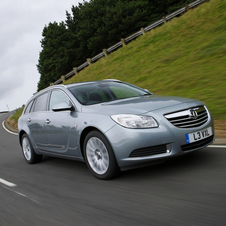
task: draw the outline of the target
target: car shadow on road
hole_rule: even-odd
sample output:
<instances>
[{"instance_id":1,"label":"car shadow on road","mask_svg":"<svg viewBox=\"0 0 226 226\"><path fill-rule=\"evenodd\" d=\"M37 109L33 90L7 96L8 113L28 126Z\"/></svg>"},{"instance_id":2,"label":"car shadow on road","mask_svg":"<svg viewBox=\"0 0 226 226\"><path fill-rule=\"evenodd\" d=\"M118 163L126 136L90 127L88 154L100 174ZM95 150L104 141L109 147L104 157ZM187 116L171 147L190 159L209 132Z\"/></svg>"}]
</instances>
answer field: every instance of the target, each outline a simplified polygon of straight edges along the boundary
<instances>
[{"instance_id":1,"label":"car shadow on road","mask_svg":"<svg viewBox=\"0 0 226 226\"><path fill-rule=\"evenodd\" d=\"M156 178L164 178L167 176L180 176L178 175L194 172L200 169L204 169L209 166L219 158L210 148L206 148L201 150L190 153L176 158L170 159L162 163L145 167L139 168L134 169L121 172L119 176L113 179L114 181L127 180L140 180L141 178L145 179ZM41 163L39 163L43 165L54 172L67 172L72 174L76 173L77 174L81 173L84 176L93 177L89 171L85 163L83 162L57 158L53 157L43 156L43 159Z\"/></svg>"},{"instance_id":2,"label":"car shadow on road","mask_svg":"<svg viewBox=\"0 0 226 226\"><path fill-rule=\"evenodd\" d=\"M145 178L165 177L166 175L170 175L174 176L188 173L192 172L197 171L201 168L201 169L205 169L213 164L213 162L217 161L218 156L214 152L209 150L209 148L206 148L201 150L190 153L187 154L176 158L170 159L162 163L157 164L131 170L125 171L122 172L120 178L126 179L133 178L133 179L140 178L138 179L147 177Z\"/></svg>"}]
</instances>

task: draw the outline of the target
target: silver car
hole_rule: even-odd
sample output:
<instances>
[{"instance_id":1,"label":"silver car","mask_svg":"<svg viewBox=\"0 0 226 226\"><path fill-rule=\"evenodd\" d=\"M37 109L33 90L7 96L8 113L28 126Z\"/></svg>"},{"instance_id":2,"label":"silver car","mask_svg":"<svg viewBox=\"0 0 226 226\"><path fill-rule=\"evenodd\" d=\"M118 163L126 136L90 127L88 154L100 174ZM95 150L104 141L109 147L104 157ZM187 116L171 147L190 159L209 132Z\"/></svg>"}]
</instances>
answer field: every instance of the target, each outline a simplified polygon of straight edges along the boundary
<instances>
[{"instance_id":1,"label":"silver car","mask_svg":"<svg viewBox=\"0 0 226 226\"><path fill-rule=\"evenodd\" d=\"M19 136L19 140L22 147L22 152L27 162L31 164L41 161L43 155L66 158L82 161L85 161L89 169L97 178L104 179L109 179L115 176L121 171L156 163L164 161L169 158L178 156L198 150L205 147L213 142L214 138L214 129L213 120L210 113L204 103L196 100L186 98L154 95L149 91L127 83L116 80L105 80L99 81L78 83L66 85L55 85L47 88L37 93L28 101L18 124Z\"/></svg>"}]
</instances>

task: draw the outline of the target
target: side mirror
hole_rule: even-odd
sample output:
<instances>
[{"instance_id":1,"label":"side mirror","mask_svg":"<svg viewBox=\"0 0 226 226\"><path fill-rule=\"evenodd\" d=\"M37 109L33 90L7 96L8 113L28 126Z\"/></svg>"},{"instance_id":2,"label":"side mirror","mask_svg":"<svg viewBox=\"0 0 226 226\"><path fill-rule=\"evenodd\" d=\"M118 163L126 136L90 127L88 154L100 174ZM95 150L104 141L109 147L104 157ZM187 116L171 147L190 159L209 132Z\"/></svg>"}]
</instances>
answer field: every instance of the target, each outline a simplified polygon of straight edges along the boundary
<instances>
[{"instance_id":1,"label":"side mirror","mask_svg":"<svg viewBox=\"0 0 226 226\"><path fill-rule=\"evenodd\" d=\"M53 106L52 109L52 110L56 112L57 111L62 111L71 110L69 111L73 110L73 106L69 106L66 102L63 102L59 103Z\"/></svg>"},{"instance_id":2,"label":"side mirror","mask_svg":"<svg viewBox=\"0 0 226 226\"><path fill-rule=\"evenodd\" d=\"M144 89L145 91L152 95L155 95L148 90L148 89Z\"/></svg>"}]
</instances>

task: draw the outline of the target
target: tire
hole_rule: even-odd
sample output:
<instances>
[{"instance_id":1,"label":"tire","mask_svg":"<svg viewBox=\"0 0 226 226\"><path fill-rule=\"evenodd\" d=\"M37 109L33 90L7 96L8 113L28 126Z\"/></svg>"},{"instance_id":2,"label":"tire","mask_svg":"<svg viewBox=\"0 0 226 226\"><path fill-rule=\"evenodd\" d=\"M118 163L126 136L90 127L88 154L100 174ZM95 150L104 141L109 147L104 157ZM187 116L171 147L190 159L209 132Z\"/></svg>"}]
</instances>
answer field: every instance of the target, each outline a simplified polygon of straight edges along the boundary
<instances>
[{"instance_id":1,"label":"tire","mask_svg":"<svg viewBox=\"0 0 226 226\"><path fill-rule=\"evenodd\" d=\"M89 132L85 139L83 148L84 152L84 155L86 163L89 169L97 178L106 180L115 177L120 171L116 161L115 156L111 147L111 146L105 136L96 130Z\"/></svg>"},{"instance_id":2,"label":"tire","mask_svg":"<svg viewBox=\"0 0 226 226\"><path fill-rule=\"evenodd\" d=\"M27 134L23 134L22 138L21 139L22 152L25 159L27 163L31 164L39 162L42 160L42 155L37 155L34 150L28 137Z\"/></svg>"}]
</instances>

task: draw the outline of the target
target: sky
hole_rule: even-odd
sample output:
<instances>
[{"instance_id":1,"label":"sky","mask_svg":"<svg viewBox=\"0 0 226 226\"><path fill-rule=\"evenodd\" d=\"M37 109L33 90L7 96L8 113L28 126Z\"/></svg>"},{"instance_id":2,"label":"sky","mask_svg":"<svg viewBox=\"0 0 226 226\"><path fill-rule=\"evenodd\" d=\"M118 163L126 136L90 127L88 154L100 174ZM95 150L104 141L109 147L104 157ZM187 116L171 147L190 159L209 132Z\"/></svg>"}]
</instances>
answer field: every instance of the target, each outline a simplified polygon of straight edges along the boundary
<instances>
[{"instance_id":1,"label":"sky","mask_svg":"<svg viewBox=\"0 0 226 226\"><path fill-rule=\"evenodd\" d=\"M1 0L0 9L0 35L1 33L0 43L0 112L9 110L11 111L20 107L27 102L30 97L37 91L37 85L40 79L40 75L37 70L38 58L41 51L41 42L43 28L51 22L60 22L66 20L66 11L71 12L72 5L77 6L79 2L84 2L80 0L5 0Z\"/></svg>"}]
</instances>

